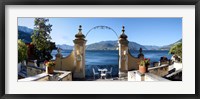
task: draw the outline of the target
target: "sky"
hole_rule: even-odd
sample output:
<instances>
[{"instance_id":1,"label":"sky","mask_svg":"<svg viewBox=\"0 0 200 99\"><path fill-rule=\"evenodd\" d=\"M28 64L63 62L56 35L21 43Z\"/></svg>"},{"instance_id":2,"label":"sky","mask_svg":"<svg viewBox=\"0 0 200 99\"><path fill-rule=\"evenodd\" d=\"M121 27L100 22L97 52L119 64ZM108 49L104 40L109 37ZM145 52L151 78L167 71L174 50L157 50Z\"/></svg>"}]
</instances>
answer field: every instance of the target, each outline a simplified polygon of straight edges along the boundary
<instances>
[{"instance_id":1,"label":"sky","mask_svg":"<svg viewBox=\"0 0 200 99\"><path fill-rule=\"evenodd\" d=\"M118 36L122 33L122 26L125 26L125 33L128 37L128 40L131 41L138 43L142 45L154 45L159 46L168 45L173 43L181 39L182 37L182 18L48 18L49 20L49 24L53 24L51 33L52 41L56 43L57 44L61 44L74 45L73 41L75 38L75 34L77 34L78 33L79 25L82 25L82 32L85 36L88 32L88 34L86 37L87 42L86 45L101 41L114 40L118 40L118 38L115 33L116 32ZM34 18L18 18L18 26L25 26L32 29L34 28ZM97 26L107 26L113 29L115 32L109 29L102 29L100 28L96 29L92 29L92 28ZM90 32L88 31L91 30Z\"/></svg>"}]
</instances>

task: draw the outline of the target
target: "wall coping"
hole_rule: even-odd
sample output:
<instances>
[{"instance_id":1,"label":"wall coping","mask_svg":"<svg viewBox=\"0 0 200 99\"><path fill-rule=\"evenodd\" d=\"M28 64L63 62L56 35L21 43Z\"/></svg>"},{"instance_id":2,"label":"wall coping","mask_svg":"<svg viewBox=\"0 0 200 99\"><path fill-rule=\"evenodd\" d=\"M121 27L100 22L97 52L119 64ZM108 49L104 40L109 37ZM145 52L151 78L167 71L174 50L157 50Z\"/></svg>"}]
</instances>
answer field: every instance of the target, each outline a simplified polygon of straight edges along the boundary
<instances>
[{"instance_id":1,"label":"wall coping","mask_svg":"<svg viewBox=\"0 0 200 99\"><path fill-rule=\"evenodd\" d=\"M45 73L42 73L34 76L32 76L22 79L18 80L19 81L36 81L37 80L45 77L49 75Z\"/></svg>"},{"instance_id":2,"label":"wall coping","mask_svg":"<svg viewBox=\"0 0 200 99\"><path fill-rule=\"evenodd\" d=\"M164 64L160 66L152 67L148 68L148 70L156 69L164 67L167 67L171 65L168 64Z\"/></svg>"},{"instance_id":3,"label":"wall coping","mask_svg":"<svg viewBox=\"0 0 200 99\"><path fill-rule=\"evenodd\" d=\"M52 78L53 74L42 73L34 76L32 76L22 79L17 80L19 81L36 81L40 79L45 77L50 76L51 76ZM66 71L54 70L55 73L60 73L62 74L57 77L59 77L58 81L60 81L61 80L69 74L72 72L70 71Z\"/></svg>"},{"instance_id":4,"label":"wall coping","mask_svg":"<svg viewBox=\"0 0 200 99\"><path fill-rule=\"evenodd\" d=\"M166 76L167 78L179 73L182 72L182 69L178 69L180 70L177 70L174 72Z\"/></svg>"}]
</instances>

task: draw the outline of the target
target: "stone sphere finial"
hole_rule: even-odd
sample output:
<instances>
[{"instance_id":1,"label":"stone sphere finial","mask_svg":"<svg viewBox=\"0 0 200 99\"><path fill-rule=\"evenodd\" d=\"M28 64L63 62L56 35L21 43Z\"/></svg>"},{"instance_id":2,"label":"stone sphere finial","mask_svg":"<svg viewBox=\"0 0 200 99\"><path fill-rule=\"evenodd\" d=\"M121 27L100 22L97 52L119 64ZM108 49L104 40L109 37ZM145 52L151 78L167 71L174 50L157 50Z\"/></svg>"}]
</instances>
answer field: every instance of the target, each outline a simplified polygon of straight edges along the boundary
<instances>
[{"instance_id":1,"label":"stone sphere finial","mask_svg":"<svg viewBox=\"0 0 200 99\"><path fill-rule=\"evenodd\" d=\"M79 33L81 33L82 27L83 26L79 25Z\"/></svg>"},{"instance_id":2,"label":"stone sphere finial","mask_svg":"<svg viewBox=\"0 0 200 99\"><path fill-rule=\"evenodd\" d=\"M142 53L142 48L141 49L140 47L139 52Z\"/></svg>"},{"instance_id":3,"label":"stone sphere finial","mask_svg":"<svg viewBox=\"0 0 200 99\"><path fill-rule=\"evenodd\" d=\"M61 50L60 46L57 50L57 53L60 54L61 54Z\"/></svg>"},{"instance_id":4,"label":"stone sphere finial","mask_svg":"<svg viewBox=\"0 0 200 99\"><path fill-rule=\"evenodd\" d=\"M123 26L122 26L122 31L123 35L125 31L125 27Z\"/></svg>"}]
</instances>

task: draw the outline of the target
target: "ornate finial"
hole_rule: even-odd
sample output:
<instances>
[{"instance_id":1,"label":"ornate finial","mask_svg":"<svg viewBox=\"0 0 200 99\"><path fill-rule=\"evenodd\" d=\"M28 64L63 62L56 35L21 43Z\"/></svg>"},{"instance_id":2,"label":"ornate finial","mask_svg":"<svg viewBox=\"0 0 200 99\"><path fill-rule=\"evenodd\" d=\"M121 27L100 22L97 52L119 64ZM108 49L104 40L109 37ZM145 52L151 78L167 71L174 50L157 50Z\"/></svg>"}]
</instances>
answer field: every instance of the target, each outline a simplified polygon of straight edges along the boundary
<instances>
[{"instance_id":1,"label":"ornate finial","mask_svg":"<svg viewBox=\"0 0 200 99\"><path fill-rule=\"evenodd\" d=\"M77 38L85 38L85 35L82 34L82 27L83 26L79 25L79 30L78 28L79 32L74 36Z\"/></svg>"},{"instance_id":2,"label":"ornate finial","mask_svg":"<svg viewBox=\"0 0 200 99\"><path fill-rule=\"evenodd\" d=\"M125 33L125 28L126 27L122 26L122 35L121 33L120 38L127 39L127 35Z\"/></svg>"},{"instance_id":3,"label":"ornate finial","mask_svg":"<svg viewBox=\"0 0 200 99\"><path fill-rule=\"evenodd\" d=\"M82 26L80 24L79 26L79 33L81 33L81 32L82 28L81 30Z\"/></svg>"},{"instance_id":4,"label":"ornate finial","mask_svg":"<svg viewBox=\"0 0 200 99\"><path fill-rule=\"evenodd\" d=\"M143 59L144 58L144 54L142 52L142 48L140 48L139 51L141 53L138 54L138 58Z\"/></svg>"},{"instance_id":5,"label":"ornate finial","mask_svg":"<svg viewBox=\"0 0 200 99\"><path fill-rule=\"evenodd\" d=\"M140 55L142 52L142 48L139 49Z\"/></svg>"},{"instance_id":6,"label":"ornate finial","mask_svg":"<svg viewBox=\"0 0 200 99\"><path fill-rule=\"evenodd\" d=\"M122 28L122 32L124 35L125 29L124 31L125 27L123 25Z\"/></svg>"},{"instance_id":7,"label":"ornate finial","mask_svg":"<svg viewBox=\"0 0 200 99\"><path fill-rule=\"evenodd\" d=\"M61 54L61 50L60 46L57 50L57 53L60 54Z\"/></svg>"}]
</instances>

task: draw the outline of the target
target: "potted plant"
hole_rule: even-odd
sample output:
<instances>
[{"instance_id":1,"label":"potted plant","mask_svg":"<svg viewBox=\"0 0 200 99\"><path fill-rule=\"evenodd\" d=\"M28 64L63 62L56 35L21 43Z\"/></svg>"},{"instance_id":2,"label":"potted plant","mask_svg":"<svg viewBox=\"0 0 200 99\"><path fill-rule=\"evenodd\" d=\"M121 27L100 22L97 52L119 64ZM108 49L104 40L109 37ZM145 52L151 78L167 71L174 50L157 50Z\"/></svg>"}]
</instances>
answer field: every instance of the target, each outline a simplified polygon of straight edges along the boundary
<instances>
[{"instance_id":1,"label":"potted plant","mask_svg":"<svg viewBox=\"0 0 200 99\"><path fill-rule=\"evenodd\" d=\"M45 66L46 64L46 73L48 74L52 74L54 71L55 63L52 61L48 61L50 62L46 62Z\"/></svg>"},{"instance_id":2,"label":"potted plant","mask_svg":"<svg viewBox=\"0 0 200 99\"><path fill-rule=\"evenodd\" d=\"M150 59L143 59L145 60L141 60L139 66L139 71L142 75L143 74L147 72L148 72L148 67L150 64Z\"/></svg>"},{"instance_id":3,"label":"potted plant","mask_svg":"<svg viewBox=\"0 0 200 99\"><path fill-rule=\"evenodd\" d=\"M26 65L26 61L24 60L26 60L28 56L27 52L28 54L28 48L24 42L20 39L18 41L18 72L22 71L21 70L21 66L23 65Z\"/></svg>"},{"instance_id":4,"label":"potted plant","mask_svg":"<svg viewBox=\"0 0 200 99\"><path fill-rule=\"evenodd\" d=\"M145 61L143 60L141 60L139 64L139 72L142 74L144 74L146 71Z\"/></svg>"}]
</instances>

